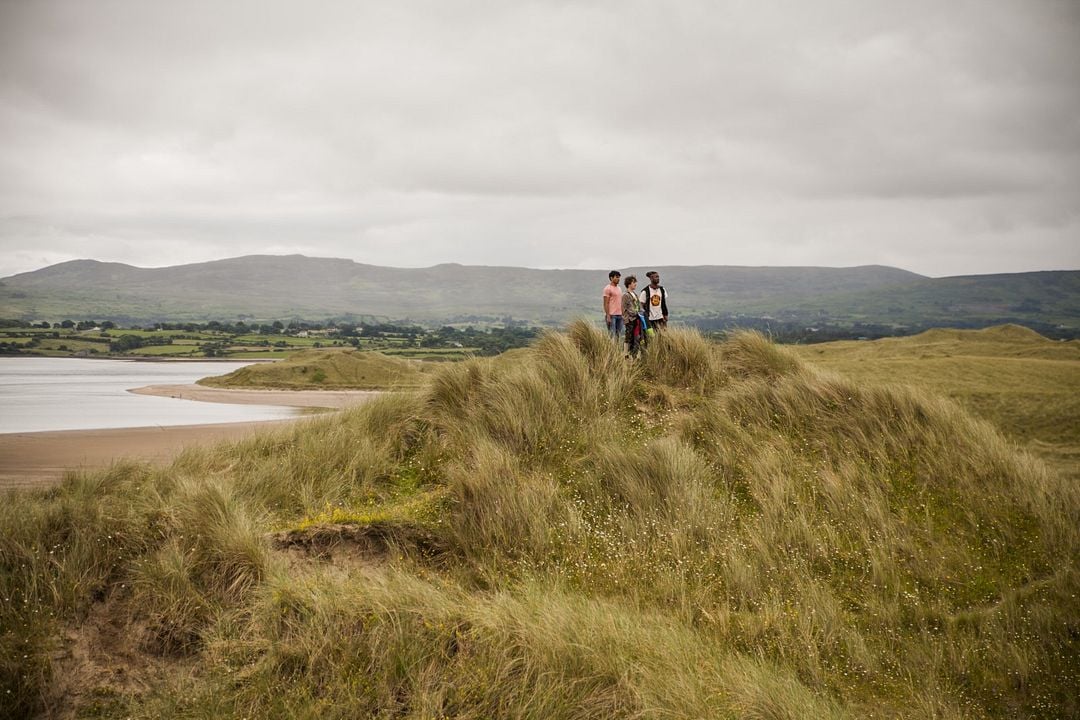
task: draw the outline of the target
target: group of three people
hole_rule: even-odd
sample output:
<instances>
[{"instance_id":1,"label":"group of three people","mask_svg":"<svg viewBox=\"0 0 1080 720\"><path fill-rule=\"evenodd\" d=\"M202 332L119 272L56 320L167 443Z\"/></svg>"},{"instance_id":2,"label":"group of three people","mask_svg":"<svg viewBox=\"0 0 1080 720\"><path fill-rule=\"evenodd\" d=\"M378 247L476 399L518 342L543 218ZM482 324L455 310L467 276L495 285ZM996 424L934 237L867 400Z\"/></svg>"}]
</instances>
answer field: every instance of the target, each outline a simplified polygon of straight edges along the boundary
<instances>
[{"instance_id":1,"label":"group of three people","mask_svg":"<svg viewBox=\"0 0 1080 720\"><path fill-rule=\"evenodd\" d=\"M645 338L648 329L662 331L666 326L668 317L667 294L660 282L659 273L653 270L645 274L651 282L639 293L637 289L637 277L629 274L623 282L625 291L618 289L622 273L613 269L609 274L609 283L602 292L606 326L614 339L623 338L625 351L632 355L637 352Z\"/></svg>"}]
</instances>

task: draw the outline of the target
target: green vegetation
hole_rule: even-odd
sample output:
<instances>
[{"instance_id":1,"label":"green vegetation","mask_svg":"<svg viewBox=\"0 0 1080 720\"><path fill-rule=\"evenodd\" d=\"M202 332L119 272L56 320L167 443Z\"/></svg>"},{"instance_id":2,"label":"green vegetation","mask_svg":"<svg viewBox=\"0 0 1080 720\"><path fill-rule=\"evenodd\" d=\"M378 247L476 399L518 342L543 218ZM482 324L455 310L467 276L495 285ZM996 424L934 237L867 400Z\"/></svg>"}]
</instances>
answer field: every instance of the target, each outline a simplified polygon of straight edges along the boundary
<instances>
[{"instance_id":1,"label":"green vegetation","mask_svg":"<svg viewBox=\"0 0 1080 720\"><path fill-rule=\"evenodd\" d=\"M1022 326L1001 326L978 331L935 329L910 338L883 339L872 342L840 342L792 348L799 356L813 364L838 373L861 384L901 384L953 398L975 415L992 422L1007 435L1060 471L1080 481L1080 341L1054 342Z\"/></svg>"},{"instance_id":2,"label":"green vegetation","mask_svg":"<svg viewBox=\"0 0 1080 720\"><path fill-rule=\"evenodd\" d=\"M1008 718L1077 716L1080 669L1079 490L951 401L929 393L824 375L756 334L739 334L716 346L694 333L673 329L633 364L593 326L575 322L566 334L547 334L526 351L441 366L421 388L235 444L188 451L169 467L122 464L104 473L72 474L54 491L10 495L0 509L0 702L11 716L39 709L114 717L690 718ZM73 644L96 652L55 652Z\"/></svg>"},{"instance_id":3,"label":"green vegetation","mask_svg":"<svg viewBox=\"0 0 1080 720\"><path fill-rule=\"evenodd\" d=\"M360 352L352 350L306 350L293 354L281 362L246 366L226 375L202 379L198 383L209 386L227 388L331 389L375 389L417 387L431 366L417 362L390 357L376 352Z\"/></svg>"},{"instance_id":4,"label":"green vegetation","mask_svg":"<svg viewBox=\"0 0 1080 720\"><path fill-rule=\"evenodd\" d=\"M1059 323L1076 330L1080 324L1080 305L1077 301L1080 290L1080 271L1045 271L1023 273L919 279L912 282L873 290L837 291L803 308L828 316L848 318L853 321L896 322L924 326L951 326L972 327L971 323L982 325L1009 321L1051 330ZM798 312L798 307L789 307L786 312Z\"/></svg>"},{"instance_id":5,"label":"green vegetation","mask_svg":"<svg viewBox=\"0 0 1080 720\"><path fill-rule=\"evenodd\" d=\"M92 320L33 324L15 320L0 321L0 355L135 357L209 357L239 359L279 359L301 350L326 347L350 347L381 352L387 355L428 360L458 360L475 355L488 356L528 344L537 334L537 329L513 325L480 330L472 327L428 329L413 325L373 324L359 327L351 323L312 323L293 321L286 325L279 321L252 325L240 321L233 324L220 322L171 324L160 323L150 328L118 328L111 322L99 323Z\"/></svg>"}]
</instances>

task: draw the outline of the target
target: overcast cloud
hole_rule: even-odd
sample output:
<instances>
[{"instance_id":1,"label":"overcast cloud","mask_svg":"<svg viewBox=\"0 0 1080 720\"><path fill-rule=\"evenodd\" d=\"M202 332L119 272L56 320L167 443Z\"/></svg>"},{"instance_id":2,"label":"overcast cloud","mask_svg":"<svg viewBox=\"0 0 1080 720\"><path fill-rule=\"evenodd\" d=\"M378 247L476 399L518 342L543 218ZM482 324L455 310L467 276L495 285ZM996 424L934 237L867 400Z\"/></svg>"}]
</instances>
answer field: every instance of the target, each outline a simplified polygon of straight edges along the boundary
<instances>
[{"instance_id":1,"label":"overcast cloud","mask_svg":"<svg viewBox=\"0 0 1080 720\"><path fill-rule=\"evenodd\" d=\"M440 263L601 268L664 264L827 265L887 264L931 275L1080 268L1080 4L1074 0L818 0L804 3L730 0L596 1L201 2L0 0L0 277L83 256L152 267L259 253L342 257L379 265L424 266Z\"/></svg>"}]
</instances>

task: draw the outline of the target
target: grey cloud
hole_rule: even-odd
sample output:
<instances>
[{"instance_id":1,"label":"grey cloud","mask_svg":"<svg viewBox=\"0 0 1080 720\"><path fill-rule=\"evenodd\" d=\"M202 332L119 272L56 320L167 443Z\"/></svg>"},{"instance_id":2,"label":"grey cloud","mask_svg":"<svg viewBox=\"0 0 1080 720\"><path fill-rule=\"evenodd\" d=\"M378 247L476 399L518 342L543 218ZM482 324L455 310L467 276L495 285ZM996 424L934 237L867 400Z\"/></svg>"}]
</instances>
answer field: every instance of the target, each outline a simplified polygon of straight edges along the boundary
<instances>
[{"instance_id":1,"label":"grey cloud","mask_svg":"<svg viewBox=\"0 0 1080 720\"><path fill-rule=\"evenodd\" d=\"M770 3L706 2L330 2L303 9L284 2L160 3L7 2L0 7L0 189L0 263L26 270L35 246L149 265L153 256L197 260L276 249L409 265L446 261L575 266L589 257L606 267L621 251L654 261L758 264L888 262L921 271L959 272L1074 266L1077 221L1070 211L1080 193L1080 95L1074 75L1080 64L1080 20L1074 3L1049 0ZM1026 255L983 249L1003 235L1035 238ZM904 251L905 237L935 236L919 253Z\"/></svg>"}]
</instances>

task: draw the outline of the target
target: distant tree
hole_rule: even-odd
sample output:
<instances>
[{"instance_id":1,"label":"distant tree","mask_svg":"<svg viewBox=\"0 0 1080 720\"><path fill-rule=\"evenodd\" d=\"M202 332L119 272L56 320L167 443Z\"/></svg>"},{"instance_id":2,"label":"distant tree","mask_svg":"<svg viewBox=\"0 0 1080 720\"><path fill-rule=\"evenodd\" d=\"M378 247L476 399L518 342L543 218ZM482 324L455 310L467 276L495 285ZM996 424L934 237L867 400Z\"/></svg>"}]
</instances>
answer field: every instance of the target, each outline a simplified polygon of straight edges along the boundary
<instances>
[{"instance_id":1,"label":"distant tree","mask_svg":"<svg viewBox=\"0 0 1080 720\"><path fill-rule=\"evenodd\" d=\"M60 327L64 329L71 329L76 327L76 323L69 319L65 319L60 323Z\"/></svg>"},{"instance_id":2,"label":"distant tree","mask_svg":"<svg viewBox=\"0 0 1080 720\"><path fill-rule=\"evenodd\" d=\"M201 346L201 349L205 357L224 357L227 353L224 343L217 342L213 343L207 343Z\"/></svg>"},{"instance_id":3,"label":"distant tree","mask_svg":"<svg viewBox=\"0 0 1080 720\"><path fill-rule=\"evenodd\" d=\"M110 352L119 353L127 352L136 348L143 347L144 343L142 337L126 334L109 343Z\"/></svg>"}]
</instances>

